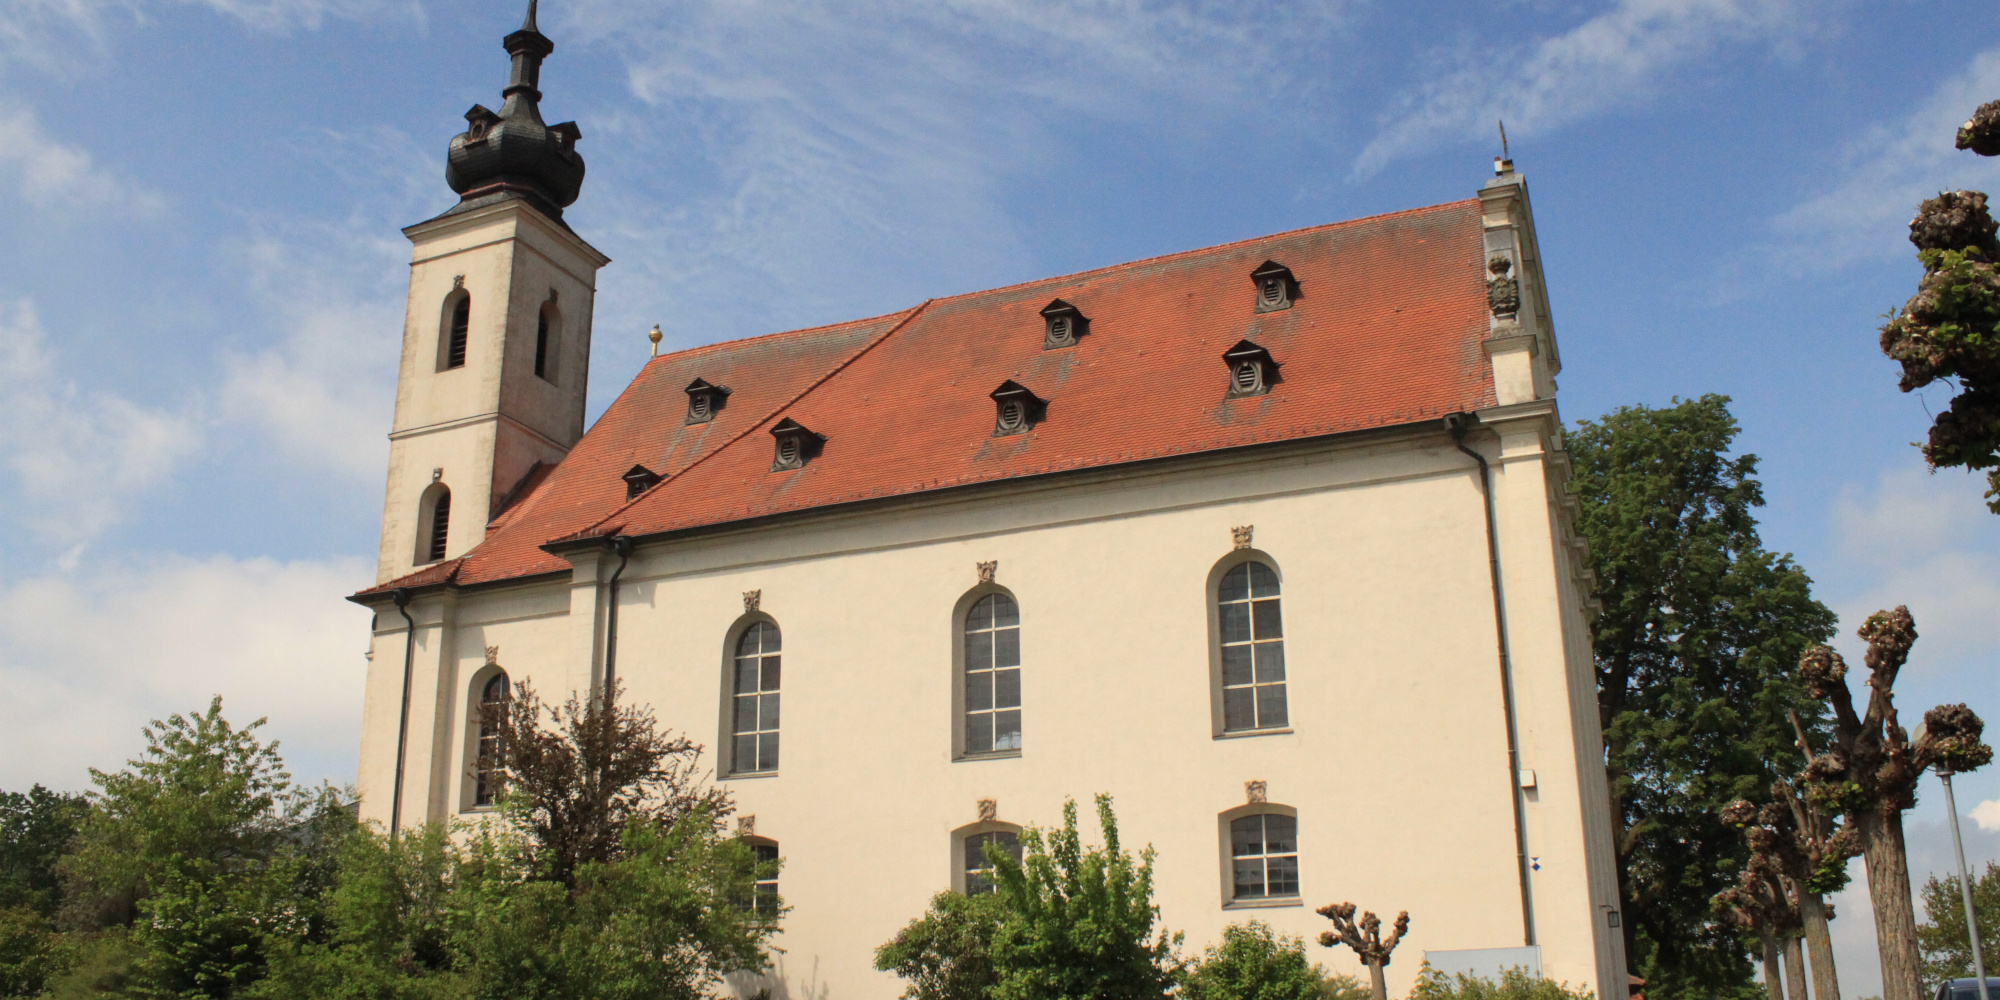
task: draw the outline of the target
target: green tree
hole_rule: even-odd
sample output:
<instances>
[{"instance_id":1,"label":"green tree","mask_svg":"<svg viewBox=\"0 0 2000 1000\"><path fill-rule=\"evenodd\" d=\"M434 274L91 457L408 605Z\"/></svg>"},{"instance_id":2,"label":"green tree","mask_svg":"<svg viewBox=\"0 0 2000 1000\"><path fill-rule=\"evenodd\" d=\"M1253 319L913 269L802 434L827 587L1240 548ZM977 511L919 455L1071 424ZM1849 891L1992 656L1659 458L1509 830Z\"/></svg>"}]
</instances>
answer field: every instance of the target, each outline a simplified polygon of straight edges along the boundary
<instances>
[{"instance_id":1,"label":"green tree","mask_svg":"<svg viewBox=\"0 0 2000 1000\"><path fill-rule=\"evenodd\" d=\"M1974 974L1960 882L1956 876L1937 877L1933 874L1919 891L1927 919L1916 929L1922 956L1924 981L1934 983L1950 978L1968 978ZM1977 916L1983 955L1989 975L2000 968L2000 922L2000 863L1988 862L1984 871L1973 878L1974 910Z\"/></svg>"},{"instance_id":2,"label":"green tree","mask_svg":"<svg viewBox=\"0 0 2000 1000\"><path fill-rule=\"evenodd\" d=\"M909 984L902 995L905 1000L985 1000L998 981L992 958L992 940L1007 912L1003 898L995 892L970 897L949 890L932 897L928 911L876 950L876 969L893 972Z\"/></svg>"},{"instance_id":3,"label":"green tree","mask_svg":"<svg viewBox=\"0 0 2000 1000\"><path fill-rule=\"evenodd\" d=\"M56 863L70 843L88 806L83 796L55 793L37 784L26 793L0 793L0 997L26 997L39 995L48 981L66 966L70 951L52 919L61 905L61 885Z\"/></svg>"},{"instance_id":4,"label":"green tree","mask_svg":"<svg viewBox=\"0 0 2000 1000\"><path fill-rule=\"evenodd\" d=\"M1189 1000L1327 1000L1327 976L1324 969L1307 959L1303 938L1279 935L1261 920L1225 926L1222 942L1206 949L1202 957L1192 963L1183 975L1180 996Z\"/></svg>"},{"instance_id":5,"label":"green tree","mask_svg":"<svg viewBox=\"0 0 2000 1000\"><path fill-rule=\"evenodd\" d=\"M1789 558L1763 549L1752 511L1763 503L1754 455L1729 456L1738 429L1725 396L1709 395L1660 408L1626 407L1578 427L1568 440L1575 467L1572 488L1583 506L1579 526L1590 547L1602 612L1594 626L1595 660L1630 961L1656 1000L1757 995L1745 941L1709 901L1734 883L1749 854L1741 837L1717 816L1734 799L1765 801L1772 782L1801 763L1785 711L1796 708L1814 733L1823 730L1824 713L1790 674L1803 650L1831 635L1836 617L1811 595L1809 577Z\"/></svg>"},{"instance_id":6,"label":"green tree","mask_svg":"<svg viewBox=\"0 0 2000 1000\"><path fill-rule=\"evenodd\" d=\"M1576 990L1557 982L1531 974L1524 968L1514 966L1504 970L1498 980L1462 973L1448 976L1425 964L1409 1000L1593 1000L1595 994L1588 989Z\"/></svg>"},{"instance_id":7,"label":"green tree","mask_svg":"<svg viewBox=\"0 0 2000 1000\"><path fill-rule=\"evenodd\" d=\"M1166 997L1176 983L1182 964L1175 955L1181 936L1154 929L1159 913L1152 900L1153 850L1148 846L1137 859L1122 847L1110 796L1101 794L1095 800L1104 843L1101 848L1084 848L1078 831L1075 801L1065 801L1063 828L1046 833L1032 828L1021 834L1022 859L990 847L986 856L995 866L995 880L1009 913L995 933L992 951L998 982L991 995L996 1000L1137 1000Z\"/></svg>"}]
</instances>

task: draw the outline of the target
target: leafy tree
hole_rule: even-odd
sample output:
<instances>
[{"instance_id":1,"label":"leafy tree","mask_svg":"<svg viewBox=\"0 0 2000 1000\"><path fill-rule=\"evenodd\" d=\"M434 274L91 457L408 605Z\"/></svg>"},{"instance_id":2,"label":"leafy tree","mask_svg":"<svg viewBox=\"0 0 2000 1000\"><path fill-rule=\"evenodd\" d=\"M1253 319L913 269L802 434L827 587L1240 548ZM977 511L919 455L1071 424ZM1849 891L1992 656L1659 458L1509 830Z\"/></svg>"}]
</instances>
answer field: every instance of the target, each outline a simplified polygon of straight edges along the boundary
<instances>
[{"instance_id":1,"label":"leafy tree","mask_svg":"<svg viewBox=\"0 0 2000 1000\"><path fill-rule=\"evenodd\" d=\"M1065 802L1063 828L1046 833L1032 828L1021 834L1022 858L988 846L987 858L995 867L995 880L1009 913L994 934L993 956L998 982L992 1000L1150 1000L1169 995L1183 967L1175 952L1182 936L1154 930L1159 911L1152 901L1153 850L1148 846L1137 859L1121 846L1110 795L1098 795L1095 801L1105 845L1085 850L1078 831L1075 801Z\"/></svg>"},{"instance_id":2,"label":"leafy tree","mask_svg":"<svg viewBox=\"0 0 2000 1000\"><path fill-rule=\"evenodd\" d=\"M1824 645L1812 648L1800 661L1799 676L1817 698L1825 699L1834 711L1831 746L1811 760L1803 776L1807 794L1824 808L1844 814L1860 838L1877 933L1885 1000L1922 1000L1921 966L1901 813L1914 806L1918 778L1933 765L1963 774L1991 762L1993 750L1981 741L1983 722L1963 704L1940 706L1925 714L1923 733L1913 741L1899 724L1892 688L1918 636L1907 607L1871 614L1856 633L1866 642L1869 696L1858 713L1845 678L1847 669L1840 655Z\"/></svg>"},{"instance_id":3,"label":"leafy tree","mask_svg":"<svg viewBox=\"0 0 2000 1000\"><path fill-rule=\"evenodd\" d=\"M1308 959L1302 938L1281 936L1260 920L1226 926L1221 943L1210 947L1184 974L1179 996L1188 1000L1324 1000L1328 996L1325 971Z\"/></svg>"},{"instance_id":4,"label":"leafy tree","mask_svg":"<svg viewBox=\"0 0 2000 1000\"><path fill-rule=\"evenodd\" d=\"M0 793L0 996L36 996L67 963L71 950L59 936L52 917L61 905L61 887L56 864L74 835L88 805L82 796L56 793L36 784L26 793Z\"/></svg>"},{"instance_id":5,"label":"leafy tree","mask_svg":"<svg viewBox=\"0 0 2000 1000\"><path fill-rule=\"evenodd\" d=\"M1816 732L1824 715L1789 674L1802 650L1832 634L1835 615L1811 596L1809 577L1789 558L1763 549L1752 511L1763 503L1754 455L1728 455L1738 429L1724 396L1708 395L1662 408L1624 407L1595 422L1583 421L1568 440L1575 467L1572 488L1583 505L1579 526L1589 544L1602 612L1594 626L1595 660L1629 958L1655 1000L1757 995L1744 942L1737 928L1709 905L1713 896L1733 885L1749 854L1739 835L1718 819L1723 806L1738 798L1759 801L1795 757L1786 710L1797 708Z\"/></svg>"},{"instance_id":6,"label":"leafy tree","mask_svg":"<svg viewBox=\"0 0 2000 1000\"><path fill-rule=\"evenodd\" d=\"M909 983L902 995L905 1000L984 1000L998 983L991 952L994 936L1007 913L1004 900L997 892L970 897L948 890L933 896L926 914L912 922L876 950L876 969L893 972Z\"/></svg>"},{"instance_id":7,"label":"leafy tree","mask_svg":"<svg viewBox=\"0 0 2000 1000\"><path fill-rule=\"evenodd\" d=\"M1922 954L1924 982L1936 982L1951 978L1970 978L1974 973L1960 882L1956 876L1937 877L1932 875L1920 892L1927 920L1916 929ZM2000 927L2000 863L1988 862L1983 873L1973 877L1973 897L1985 965L1989 972L2000 968Z\"/></svg>"},{"instance_id":8,"label":"leafy tree","mask_svg":"<svg viewBox=\"0 0 2000 1000\"><path fill-rule=\"evenodd\" d=\"M1880 331L1881 350L1903 367L1899 387L1906 393L1941 380L1955 380L1958 390L1949 407L1936 417L1923 453L1931 468L1954 467L1989 471L1988 506L2000 514L2000 246L1985 194L1977 191L1945 192L1922 203L1909 229L1925 272L1915 296L1890 316ZM2000 155L2000 100L1981 106L1959 131L1956 146L1984 156Z\"/></svg>"},{"instance_id":9,"label":"leafy tree","mask_svg":"<svg viewBox=\"0 0 2000 1000\"><path fill-rule=\"evenodd\" d=\"M1588 989L1574 990L1567 985L1531 974L1521 966L1504 969L1498 980L1461 973L1448 976L1425 964L1409 1000L1593 1000L1595 994Z\"/></svg>"}]
</instances>

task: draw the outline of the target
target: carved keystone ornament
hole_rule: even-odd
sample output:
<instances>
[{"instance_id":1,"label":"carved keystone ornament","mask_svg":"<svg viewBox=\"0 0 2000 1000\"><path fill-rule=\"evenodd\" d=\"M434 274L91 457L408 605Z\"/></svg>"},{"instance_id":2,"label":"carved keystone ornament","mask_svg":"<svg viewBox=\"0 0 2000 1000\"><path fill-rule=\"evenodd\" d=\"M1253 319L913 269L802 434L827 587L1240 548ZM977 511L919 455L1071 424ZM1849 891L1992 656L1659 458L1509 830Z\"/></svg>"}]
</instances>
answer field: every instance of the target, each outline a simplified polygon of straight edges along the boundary
<instances>
[{"instance_id":1,"label":"carved keystone ornament","mask_svg":"<svg viewBox=\"0 0 2000 1000\"><path fill-rule=\"evenodd\" d=\"M997 820L997 799L979 799L976 803L978 819L983 822L991 822Z\"/></svg>"},{"instance_id":2,"label":"carved keystone ornament","mask_svg":"<svg viewBox=\"0 0 2000 1000\"><path fill-rule=\"evenodd\" d=\"M1239 550L1251 548L1252 544L1254 525L1231 527L1231 532L1234 548Z\"/></svg>"},{"instance_id":3,"label":"carved keystone ornament","mask_svg":"<svg viewBox=\"0 0 2000 1000\"><path fill-rule=\"evenodd\" d=\"M739 836L751 836L755 834L756 818L754 814L738 816L737 831Z\"/></svg>"},{"instance_id":4,"label":"carved keystone ornament","mask_svg":"<svg viewBox=\"0 0 2000 1000\"><path fill-rule=\"evenodd\" d=\"M1246 800L1247 804L1262 804L1268 802L1267 789L1267 782L1263 780L1251 780L1245 782Z\"/></svg>"},{"instance_id":5,"label":"carved keystone ornament","mask_svg":"<svg viewBox=\"0 0 2000 1000\"><path fill-rule=\"evenodd\" d=\"M743 605L745 613L754 613L760 611L761 597L761 589L742 592Z\"/></svg>"},{"instance_id":6,"label":"carved keystone ornament","mask_svg":"<svg viewBox=\"0 0 2000 1000\"><path fill-rule=\"evenodd\" d=\"M977 578L980 583L994 583L997 571L997 560L993 561L981 561L976 563Z\"/></svg>"},{"instance_id":7,"label":"carved keystone ornament","mask_svg":"<svg viewBox=\"0 0 2000 1000\"><path fill-rule=\"evenodd\" d=\"M485 653L485 665L490 666L498 666L497 662L499 649L497 645L484 647Z\"/></svg>"}]
</instances>

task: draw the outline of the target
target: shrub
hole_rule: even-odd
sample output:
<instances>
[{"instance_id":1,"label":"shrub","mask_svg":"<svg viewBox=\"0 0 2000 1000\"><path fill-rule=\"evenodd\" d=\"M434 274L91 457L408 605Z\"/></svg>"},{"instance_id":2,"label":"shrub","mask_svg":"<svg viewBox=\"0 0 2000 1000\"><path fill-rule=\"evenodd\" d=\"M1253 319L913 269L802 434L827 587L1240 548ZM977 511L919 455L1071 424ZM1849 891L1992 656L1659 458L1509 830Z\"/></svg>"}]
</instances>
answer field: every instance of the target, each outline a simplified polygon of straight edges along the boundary
<instances>
[{"instance_id":1,"label":"shrub","mask_svg":"<svg viewBox=\"0 0 2000 1000\"><path fill-rule=\"evenodd\" d=\"M1308 960L1302 938L1280 936L1260 920L1226 926L1221 943L1208 948L1183 976L1180 995L1187 1000L1328 1000L1328 979L1323 969Z\"/></svg>"},{"instance_id":2,"label":"shrub","mask_svg":"<svg viewBox=\"0 0 2000 1000\"><path fill-rule=\"evenodd\" d=\"M1505 969L1497 982L1492 978L1461 973L1448 976L1425 963L1409 1000L1594 1000L1594 993L1588 989L1578 990L1570 988L1566 982L1561 983L1533 974L1518 966Z\"/></svg>"}]
</instances>

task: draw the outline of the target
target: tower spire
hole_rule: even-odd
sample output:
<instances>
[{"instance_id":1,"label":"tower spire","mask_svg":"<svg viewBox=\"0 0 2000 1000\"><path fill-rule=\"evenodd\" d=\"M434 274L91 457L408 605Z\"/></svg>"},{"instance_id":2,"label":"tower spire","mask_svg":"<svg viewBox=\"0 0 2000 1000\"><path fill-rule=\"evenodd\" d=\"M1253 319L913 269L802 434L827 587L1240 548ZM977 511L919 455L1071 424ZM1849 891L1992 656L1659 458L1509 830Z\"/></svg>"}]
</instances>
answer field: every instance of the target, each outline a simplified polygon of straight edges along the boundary
<instances>
[{"instance_id":1,"label":"tower spire","mask_svg":"<svg viewBox=\"0 0 2000 1000\"><path fill-rule=\"evenodd\" d=\"M539 76L543 60L556 49L554 43L538 30L538 0L529 0L521 28L505 36L502 44L511 57L511 69L502 107L497 113L477 104L465 115L470 128L453 139L448 156L446 180L462 198L458 211L499 198L523 197L560 222L562 209L575 201L583 179L584 163L574 146L581 133L573 121L547 126L540 112Z\"/></svg>"},{"instance_id":2,"label":"tower spire","mask_svg":"<svg viewBox=\"0 0 2000 1000\"><path fill-rule=\"evenodd\" d=\"M542 95L538 88L541 63L554 49L554 43L539 31L536 22L538 0L530 0L522 28L504 38L503 45L513 59L509 84L503 92L505 102L500 112L502 119L525 115L541 122L538 103Z\"/></svg>"}]
</instances>

